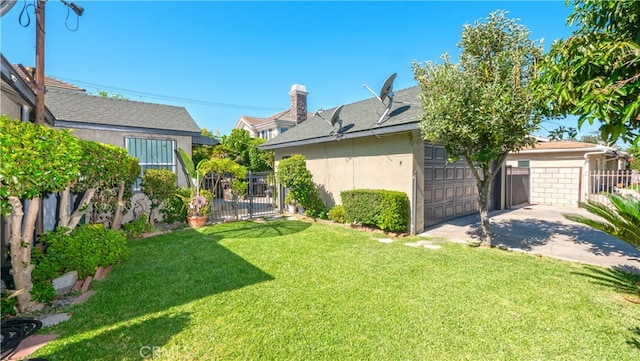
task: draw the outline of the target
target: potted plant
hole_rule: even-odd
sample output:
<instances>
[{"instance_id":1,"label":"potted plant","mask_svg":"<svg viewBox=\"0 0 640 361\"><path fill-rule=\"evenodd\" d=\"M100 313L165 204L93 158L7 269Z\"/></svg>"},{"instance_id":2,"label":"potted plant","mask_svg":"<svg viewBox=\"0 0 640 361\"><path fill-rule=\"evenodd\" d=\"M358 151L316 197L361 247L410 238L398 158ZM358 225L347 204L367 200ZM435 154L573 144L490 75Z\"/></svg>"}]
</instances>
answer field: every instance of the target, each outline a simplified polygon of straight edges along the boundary
<instances>
[{"instance_id":1,"label":"potted plant","mask_svg":"<svg viewBox=\"0 0 640 361\"><path fill-rule=\"evenodd\" d=\"M183 205L187 211L187 222L191 228L198 228L203 226L206 222L210 207L210 201L211 197L207 197L210 192L204 189L201 189L197 192L193 192L191 196L187 197L177 194L175 194L183 200Z\"/></svg>"},{"instance_id":2,"label":"potted plant","mask_svg":"<svg viewBox=\"0 0 640 361\"><path fill-rule=\"evenodd\" d=\"M294 195L292 191L288 191L286 195L284 201L284 202L288 207L288 211L293 214L297 213L297 203L294 197Z\"/></svg>"}]
</instances>

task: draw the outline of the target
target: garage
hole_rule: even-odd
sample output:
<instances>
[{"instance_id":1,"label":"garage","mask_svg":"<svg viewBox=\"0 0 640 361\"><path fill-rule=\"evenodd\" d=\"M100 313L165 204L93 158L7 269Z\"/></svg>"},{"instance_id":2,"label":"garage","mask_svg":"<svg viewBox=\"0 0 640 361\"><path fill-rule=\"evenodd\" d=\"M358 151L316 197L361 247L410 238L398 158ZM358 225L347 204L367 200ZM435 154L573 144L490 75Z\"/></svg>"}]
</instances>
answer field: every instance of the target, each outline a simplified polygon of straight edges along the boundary
<instances>
[{"instance_id":1,"label":"garage","mask_svg":"<svg viewBox=\"0 0 640 361\"><path fill-rule=\"evenodd\" d=\"M478 211L478 193L475 179L473 173L464 160L459 160L454 163L447 163L447 154L444 147L425 143L424 156L424 226L427 227L444 222L450 219L470 214Z\"/></svg>"}]
</instances>

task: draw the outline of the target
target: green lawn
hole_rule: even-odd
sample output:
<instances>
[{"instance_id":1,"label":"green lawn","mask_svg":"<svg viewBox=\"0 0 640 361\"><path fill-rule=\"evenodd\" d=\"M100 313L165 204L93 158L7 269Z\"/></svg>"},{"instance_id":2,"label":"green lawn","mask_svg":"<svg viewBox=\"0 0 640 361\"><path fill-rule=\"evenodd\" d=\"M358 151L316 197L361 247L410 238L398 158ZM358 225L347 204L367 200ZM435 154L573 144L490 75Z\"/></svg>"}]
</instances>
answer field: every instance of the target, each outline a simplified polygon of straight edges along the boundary
<instances>
[{"instance_id":1,"label":"green lawn","mask_svg":"<svg viewBox=\"0 0 640 361\"><path fill-rule=\"evenodd\" d=\"M625 301L624 295L637 293L637 278L611 271L512 252L447 243L439 250L407 247L405 238L388 245L375 241L380 235L327 224L280 220L266 223L240 222L188 230L132 242L130 260L114 269L105 280L92 285L97 294L84 304L70 308L72 319L47 331L61 336L34 355L52 360L140 360L147 355L156 360L598 360L640 360L640 305Z\"/></svg>"}]
</instances>

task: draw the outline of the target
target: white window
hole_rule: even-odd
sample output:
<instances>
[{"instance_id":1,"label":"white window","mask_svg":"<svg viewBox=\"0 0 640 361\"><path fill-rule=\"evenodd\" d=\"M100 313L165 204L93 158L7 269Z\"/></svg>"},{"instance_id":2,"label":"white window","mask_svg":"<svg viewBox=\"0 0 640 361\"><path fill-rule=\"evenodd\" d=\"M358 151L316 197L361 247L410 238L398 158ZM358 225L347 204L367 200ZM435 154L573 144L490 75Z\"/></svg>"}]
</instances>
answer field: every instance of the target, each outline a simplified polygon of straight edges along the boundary
<instances>
[{"instance_id":1,"label":"white window","mask_svg":"<svg viewBox=\"0 0 640 361\"><path fill-rule=\"evenodd\" d=\"M138 158L141 169L141 173L134 185L134 190L141 190L141 178L146 169L168 169L177 174L177 168L175 156L176 141L171 139L129 138L131 137L125 137L125 146L129 155Z\"/></svg>"}]
</instances>

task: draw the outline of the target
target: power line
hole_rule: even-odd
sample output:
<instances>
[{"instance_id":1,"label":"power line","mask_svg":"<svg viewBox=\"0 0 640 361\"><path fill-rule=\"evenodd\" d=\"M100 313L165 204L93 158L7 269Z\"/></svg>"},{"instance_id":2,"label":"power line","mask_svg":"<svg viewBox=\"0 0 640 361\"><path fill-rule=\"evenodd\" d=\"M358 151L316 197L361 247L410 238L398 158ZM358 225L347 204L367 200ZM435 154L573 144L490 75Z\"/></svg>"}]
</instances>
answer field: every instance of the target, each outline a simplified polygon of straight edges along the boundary
<instances>
[{"instance_id":1,"label":"power line","mask_svg":"<svg viewBox=\"0 0 640 361\"><path fill-rule=\"evenodd\" d=\"M184 103L209 106L223 108L227 108L262 111L278 111L282 110L281 108L257 106L237 104L217 102L171 96L152 93L116 87L100 84L88 82L85 81L52 75L52 77L77 85L92 87L102 90L106 90L112 92L123 92L127 94L155 99L176 101Z\"/></svg>"}]
</instances>

